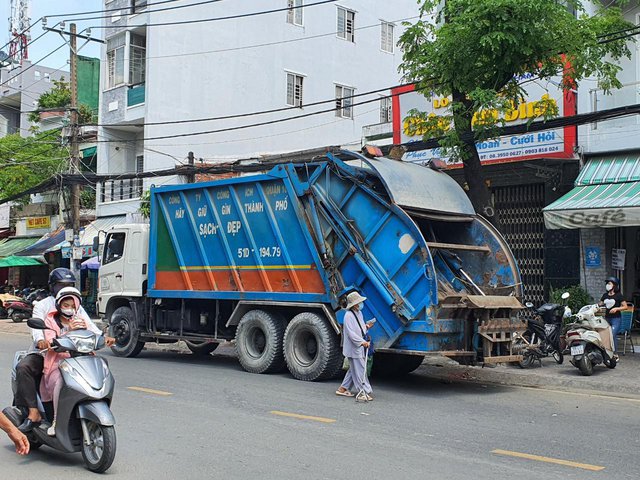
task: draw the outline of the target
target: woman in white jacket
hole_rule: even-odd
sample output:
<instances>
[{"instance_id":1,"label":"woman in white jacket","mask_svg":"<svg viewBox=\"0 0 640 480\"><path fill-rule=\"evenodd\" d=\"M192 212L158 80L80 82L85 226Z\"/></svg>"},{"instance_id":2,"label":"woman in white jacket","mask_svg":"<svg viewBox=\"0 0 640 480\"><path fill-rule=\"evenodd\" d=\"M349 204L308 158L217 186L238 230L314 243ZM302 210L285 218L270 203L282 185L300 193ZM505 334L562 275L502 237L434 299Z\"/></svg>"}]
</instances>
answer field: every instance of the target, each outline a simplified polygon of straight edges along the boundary
<instances>
[{"instance_id":1,"label":"woman in white jacket","mask_svg":"<svg viewBox=\"0 0 640 480\"><path fill-rule=\"evenodd\" d=\"M373 400L372 393L372 389L367 377L366 372L365 354L371 343L365 339L366 333L373 325L374 321L364 322L362 311L362 303L367 299L356 292L352 292L347 295L346 312L343 323L343 355L349 360L349 368L342 383L336 392L336 395L350 397L354 396L353 390L357 390L363 388L367 396L367 400Z\"/></svg>"}]
</instances>

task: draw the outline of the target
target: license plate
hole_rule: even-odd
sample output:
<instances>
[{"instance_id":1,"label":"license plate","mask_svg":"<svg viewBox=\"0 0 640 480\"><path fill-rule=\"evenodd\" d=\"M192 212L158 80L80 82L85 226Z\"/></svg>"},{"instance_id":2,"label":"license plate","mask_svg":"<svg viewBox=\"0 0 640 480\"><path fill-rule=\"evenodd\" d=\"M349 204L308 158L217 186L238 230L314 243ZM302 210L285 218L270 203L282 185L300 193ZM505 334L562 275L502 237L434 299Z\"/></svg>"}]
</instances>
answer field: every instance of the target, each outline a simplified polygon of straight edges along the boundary
<instances>
[{"instance_id":1,"label":"license plate","mask_svg":"<svg viewBox=\"0 0 640 480\"><path fill-rule=\"evenodd\" d=\"M580 345L576 346L572 346L571 349L571 355L573 356L580 355L584 354L584 345Z\"/></svg>"}]
</instances>

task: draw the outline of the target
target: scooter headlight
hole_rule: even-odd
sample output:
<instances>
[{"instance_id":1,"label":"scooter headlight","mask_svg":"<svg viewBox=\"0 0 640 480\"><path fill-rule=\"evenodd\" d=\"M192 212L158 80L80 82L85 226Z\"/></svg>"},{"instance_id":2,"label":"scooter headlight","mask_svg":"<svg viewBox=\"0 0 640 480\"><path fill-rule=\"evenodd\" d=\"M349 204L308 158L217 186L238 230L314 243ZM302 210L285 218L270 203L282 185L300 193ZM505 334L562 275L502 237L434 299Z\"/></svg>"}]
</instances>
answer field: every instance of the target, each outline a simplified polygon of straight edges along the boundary
<instances>
[{"instance_id":1,"label":"scooter headlight","mask_svg":"<svg viewBox=\"0 0 640 480\"><path fill-rule=\"evenodd\" d=\"M96 341L94 336L86 337L79 337L77 336L72 338L72 340L76 348L79 353L89 353L95 350L95 345Z\"/></svg>"}]
</instances>

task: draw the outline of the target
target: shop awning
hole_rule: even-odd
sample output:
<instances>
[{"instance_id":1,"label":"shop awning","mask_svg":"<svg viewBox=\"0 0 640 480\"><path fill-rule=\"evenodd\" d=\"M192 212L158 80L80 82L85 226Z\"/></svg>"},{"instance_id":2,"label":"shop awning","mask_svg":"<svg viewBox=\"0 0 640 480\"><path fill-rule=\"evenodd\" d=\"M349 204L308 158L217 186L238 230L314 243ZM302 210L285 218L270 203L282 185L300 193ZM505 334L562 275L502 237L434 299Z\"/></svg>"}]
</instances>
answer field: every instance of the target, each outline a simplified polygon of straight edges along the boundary
<instances>
[{"instance_id":1,"label":"shop awning","mask_svg":"<svg viewBox=\"0 0 640 480\"><path fill-rule=\"evenodd\" d=\"M12 255L32 245L38 241L41 237L10 237L0 244L0 258L7 257Z\"/></svg>"},{"instance_id":2,"label":"shop awning","mask_svg":"<svg viewBox=\"0 0 640 480\"><path fill-rule=\"evenodd\" d=\"M95 220L86 226L84 228L80 235L80 245L85 246L93 245L93 238L98 235L98 231L104 231L113 226L126 223L126 215L119 215L121 216L104 217L100 217ZM104 241L104 237L100 239Z\"/></svg>"},{"instance_id":3,"label":"shop awning","mask_svg":"<svg viewBox=\"0 0 640 480\"><path fill-rule=\"evenodd\" d=\"M640 225L640 155L631 157L603 157L590 160L584 167L575 183L575 188L559 199L543 209L546 227L550 229L605 228Z\"/></svg>"},{"instance_id":4,"label":"shop awning","mask_svg":"<svg viewBox=\"0 0 640 480\"><path fill-rule=\"evenodd\" d=\"M39 266L46 266L47 264L42 260L32 257L18 256L10 256L0 259L0 268L16 267Z\"/></svg>"},{"instance_id":5,"label":"shop awning","mask_svg":"<svg viewBox=\"0 0 640 480\"><path fill-rule=\"evenodd\" d=\"M46 235L32 245L25 249L15 253L15 255L22 256L26 256L41 255L48 251L51 251L55 247L65 241L65 232L63 227Z\"/></svg>"}]
</instances>

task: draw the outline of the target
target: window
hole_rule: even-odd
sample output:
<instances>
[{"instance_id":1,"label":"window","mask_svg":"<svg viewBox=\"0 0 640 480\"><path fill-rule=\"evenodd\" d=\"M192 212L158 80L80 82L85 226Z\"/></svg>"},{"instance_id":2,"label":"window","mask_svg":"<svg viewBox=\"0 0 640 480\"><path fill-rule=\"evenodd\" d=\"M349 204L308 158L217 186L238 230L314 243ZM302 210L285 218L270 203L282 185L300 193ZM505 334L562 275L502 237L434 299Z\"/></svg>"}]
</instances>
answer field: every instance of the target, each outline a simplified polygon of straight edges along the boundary
<instances>
[{"instance_id":1,"label":"window","mask_svg":"<svg viewBox=\"0 0 640 480\"><path fill-rule=\"evenodd\" d=\"M392 101L391 97L382 97L380 100L380 123L387 123L392 122Z\"/></svg>"},{"instance_id":2,"label":"window","mask_svg":"<svg viewBox=\"0 0 640 480\"><path fill-rule=\"evenodd\" d=\"M130 51L129 66L129 85L135 85L140 84L145 82L146 66L146 37L138 35L132 33L130 36Z\"/></svg>"},{"instance_id":3,"label":"window","mask_svg":"<svg viewBox=\"0 0 640 480\"><path fill-rule=\"evenodd\" d=\"M132 186L135 188L134 196L136 193L138 197L141 197L143 193L143 178L136 178L136 185ZM139 154L136 158L136 173L140 173L144 172L144 156Z\"/></svg>"},{"instance_id":4,"label":"window","mask_svg":"<svg viewBox=\"0 0 640 480\"><path fill-rule=\"evenodd\" d=\"M381 24L381 50L386 52L393 53L394 51L394 25L390 23L382 21Z\"/></svg>"},{"instance_id":5,"label":"window","mask_svg":"<svg viewBox=\"0 0 640 480\"><path fill-rule=\"evenodd\" d=\"M106 265L115 261L121 258L123 254L125 243L125 233L114 233L109 235L105 241L105 252L103 256L103 260L102 265Z\"/></svg>"},{"instance_id":6,"label":"window","mask_svg":"<svg viewBox=\"0 0 640 480\"><path fill-rule=\"evenodd\" d=\"M303 95L303 76L291 73L287 73L287 105L297 107L302 107Z\"/></svg>"},{"instance_id":7,"label":"window","mask_svg":"<svg viewBox=\"0 0 640 480\"><path fill-rule=\"evenodd\" d=\"M287 23L302 26L303 24L303 0L288 0Z\"/></svg>"},{"instance_id":8,"label":"window","mask_svg":"<svg viewBox=\"0 0 640 480\"><path fill-rule=\"evenodd\" d=\"M112 88L125 83L124 72L125 34L122 34L107 40L107 88Z\"/></svg>"},{"instance_id":9,"label":"window","mask_svg":"<svg viewBox=\"0 0 640 480\"><path fill-rule=\"evenodd\" d=\"M133 13L137 13L145 9L147 5L148 1L146 0L132 0L131 6L132 12Z\"/></svg>"},{"instance_id":10,"label":"window","mask_svg":"<svg viewBox=\"0 0 640 480\"><path fill-rule=\"evenodd\" d=\"M351 42L355 42L355 12L346 9L338 6L337 13L338 13L337 20L337 36Z\"/></svg>"},{"instance_id":11,"label":"window","mask_svg":"<svg viewBox=\"0 0 640 480\"><path fill-rule=\"evenodd\" d=\"M50 78L50 74L48 73L44 73L44 81L46 82L50 82L51 80Z\"/></svg>"},{"instance_id":12,"label":"window","mask_svg":"<svg viewBox=\"0 0 640 480\"><path fill-rule=\"evenodd\" d=\"M353 109L352 104L353 102L354 88L338 85L337 84L335 89L336 93L336 116L343 118L353 118Z\"/></svg>"},{"instance_id":13,"label":"window","mask_svg":"<svg viewBox=\"0 0 640 480\"><path fill-rule=\"evenodd\" d=\"M36 80L40 80L41 78L41 72L37 70L33 73L35 74L35 78Z\"/></svg>"}]
</instances>

